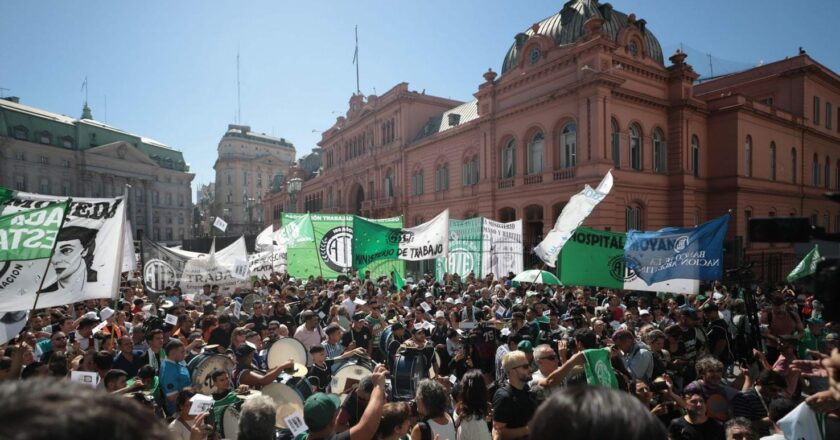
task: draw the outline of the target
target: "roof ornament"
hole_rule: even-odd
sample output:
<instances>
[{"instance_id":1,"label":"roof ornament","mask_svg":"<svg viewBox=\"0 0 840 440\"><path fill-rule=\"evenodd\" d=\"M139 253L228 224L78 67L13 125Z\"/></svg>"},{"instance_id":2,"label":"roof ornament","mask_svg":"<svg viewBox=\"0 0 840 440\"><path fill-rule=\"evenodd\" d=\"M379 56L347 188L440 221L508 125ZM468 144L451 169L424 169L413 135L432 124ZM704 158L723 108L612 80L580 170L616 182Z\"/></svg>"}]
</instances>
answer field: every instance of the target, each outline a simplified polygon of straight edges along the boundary
<instances>
[{"instance_id":1,"label":"roof ornament","mask_svg":"<svg viewBox=\"0 0 840 440\"><path fill-rule=\"evenodd\" d=\"M532 25L531 29L534 35L537 35L539 32L540 27L540 23L538 22L537 22Z\"/></svg>"}]
</instances>

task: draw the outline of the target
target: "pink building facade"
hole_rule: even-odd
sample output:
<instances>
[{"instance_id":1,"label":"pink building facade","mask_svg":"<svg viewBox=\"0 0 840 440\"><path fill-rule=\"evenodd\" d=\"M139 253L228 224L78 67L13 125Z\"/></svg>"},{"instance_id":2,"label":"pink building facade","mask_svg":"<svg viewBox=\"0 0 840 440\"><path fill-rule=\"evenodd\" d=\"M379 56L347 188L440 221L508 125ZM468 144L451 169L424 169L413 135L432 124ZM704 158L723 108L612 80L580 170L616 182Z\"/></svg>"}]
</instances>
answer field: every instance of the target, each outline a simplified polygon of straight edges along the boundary
<instances>
[{"instance_id":1,"label":"pink building facade","mask_svg":"<svg viewBox=\"0 0 840 440\"><path fill-rule=\"evenodd\" d=\"M449 207L453 219L481 216L503 221L523 219L527 252L550 229L565 203L586 184L594 185L612 168L616 186L586 221L587 226L617 231L695 225L732 210L728 238L739 253L791 253L793 247L745 242L748 217L803 215L832 232L840 229L840 207L822 197L823 192L840 188L840 114L832 107L840 102L840 77L805 54L701 83L682 53L673 54L666 66L659 43L643 21L592 0L572 0L561 11L517 35L503 62L501 74L485 72L472 101L461 103L411 91L402 82L381 96L352 95L348 113L323 133L320 145L324 150L323 170L305 183L293 207L288 193L271 194L264 202L267 220L284 210L356 213L368 217L403 215L408 225L419 224Z\"/></svg>"}]
</instances>

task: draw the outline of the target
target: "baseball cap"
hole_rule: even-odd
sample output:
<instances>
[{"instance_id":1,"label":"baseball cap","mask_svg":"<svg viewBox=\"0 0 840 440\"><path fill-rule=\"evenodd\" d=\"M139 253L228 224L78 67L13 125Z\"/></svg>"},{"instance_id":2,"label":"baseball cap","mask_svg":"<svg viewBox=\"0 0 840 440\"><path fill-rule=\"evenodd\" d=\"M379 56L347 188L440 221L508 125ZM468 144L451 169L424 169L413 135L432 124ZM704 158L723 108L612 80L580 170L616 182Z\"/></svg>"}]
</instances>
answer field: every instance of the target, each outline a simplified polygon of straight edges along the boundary
<instances>
[{"instance_id":1,"label":"baseball cap","mask_svg":"<svg viewBox=\"0 0 840 440\"><path fill-rule=\"evenodd\" d=\"M517 346L518 350L519 350L526 353L532 353L533 351L533 346L531 342L526 340L522 340L524 341L519 342Z\"/></svg>"},{"instance_id":2,"label":"baseball cap","mask_svg":"<svg viewBox=\"0 0 840 440\"><path fill-rule=\"evenodd\" d=\"M714 303L707 303L702 307L702 311L705 312L714 312L719 311L719 310L718 306Z\"/></svg>"},{"instance_id":3,"label":"baseball cap","mask_svg":"<svg viewBox=\"0 0 840 440\"><path fill-rule=\"evenodd\" d=\"M115 312L114 310L108 307L106 307L100 311L100 318L103 320L107 320L113 316Z\"/></svg>"},{"instance_id":4,"label":"baseball cap","mask_svg":"<svg viewBox=\"0 0 840 440\"><path fill-rule=\"evenodd\" d=\"M433 293L428 291L426 292L424 297L427 298L434 297Z\"/></svg>"},{"instance_id":5,"label":"baseball cap","mask_svg":"<svg viewBox=\"0 0 840 440\"><path fill-rule=\"evenodd\" d=\"M361 312L358 312L353 315L353 320L357 320L356 321L360 320L364 320L366 316L365 313Z\"/></svg>"},{"instance_id":6,"label":"baseball cap","mask_svg":"<svg viewBox=\"0 0 840 440\"><path fill-rule=\"evenodd\" d=\"M646 315L650 315L650 310L648 309L640 309L639 311L639 315L642 316Z\"/></svg>"},{"instance_id":7,"label":"baseball cap","mask_svg":"<svg viewBox=\"0 0 840 440\"><path fill-rule=\"evenodd\" d=\"M696 310L692 308L686 308L681 310L681 315L686 316L693 319L698 319L698 316Z\"/></svg>"},{"instance_id":8,"label":"baseball cap","mask_svg":"<svg viewBox=\"0 0 840 440\"><path fill-rule=\"evenodd\" d=\"M319 431L327 427L334 417L340 405L340 400L336 395L321 393L316 393L306 399L304 406L304 421L309 428L311 432Z\"/></svg>"},{"instance_id":9,"label":"baseball cap","mask_svg":"<svg viewBox=\"0 0 840 440\"><path fill-rule=\"evenodd\" d=\"M256 351L256 346L249 342L245 342L235 349L235 353L236 357L244 357Z\"/></svg>"},{"instance_id":10,"label":"baseball cap","mask_svg":"<svg viewBox=\"0 0 840 440\"><path fill-rule=\"evenodd\" d=\"M440 310L435 313L435 318L445 318L445 314L444 312Z\"/></svg>"}]
</instances>

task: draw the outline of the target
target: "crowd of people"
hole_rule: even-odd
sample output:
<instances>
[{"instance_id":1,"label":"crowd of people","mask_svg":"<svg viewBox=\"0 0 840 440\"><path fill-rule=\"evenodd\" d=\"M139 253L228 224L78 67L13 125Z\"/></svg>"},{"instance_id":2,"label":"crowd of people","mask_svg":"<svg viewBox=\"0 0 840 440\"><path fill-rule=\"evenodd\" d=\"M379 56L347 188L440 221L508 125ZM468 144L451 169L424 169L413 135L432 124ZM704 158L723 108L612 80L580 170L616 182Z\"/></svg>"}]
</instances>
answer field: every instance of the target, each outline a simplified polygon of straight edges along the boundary
<instances>
[{"instance_id":1,"label":"crowd of people","mask_svg":"<svg viewBox=\"0 0 840 440\"><path fill-rule=\"evenodd\" d=\"M169 438L198 440L223 438L225 409L236 406L238 439L333 439L490 440L563 438L636 439L783 439L779 421L804 405L816 412L824 438L840 438L840 394L831 360L837 362L840 322L826 322L820 302L788 285L735 287L714 282L692 295L622 291L583 286L557 286L511 282L513 275L484 277L445 275L441 282L428 275L407 278L400 289L390 278L351 273L335 280L297 279L278 273L243 288L227 289L209 284L192 293L173 286L155 296L145 291L139 271L123 282L119 300L105 299L34 311L22 333L0 347L0 438ZM270 347L287 338L296 339L306 352L302 413L303 428L278 419L283 403L261 390L289 379L299 366L293 359L269 366ZM197 385L195 365L210 353L228 358L230 367L216 367ZM335 373L347 363L367 370L362 378L338 386ZM213 406L198 414L192 409L200 386L209 386Z\"/></svg>"}]
</instances>

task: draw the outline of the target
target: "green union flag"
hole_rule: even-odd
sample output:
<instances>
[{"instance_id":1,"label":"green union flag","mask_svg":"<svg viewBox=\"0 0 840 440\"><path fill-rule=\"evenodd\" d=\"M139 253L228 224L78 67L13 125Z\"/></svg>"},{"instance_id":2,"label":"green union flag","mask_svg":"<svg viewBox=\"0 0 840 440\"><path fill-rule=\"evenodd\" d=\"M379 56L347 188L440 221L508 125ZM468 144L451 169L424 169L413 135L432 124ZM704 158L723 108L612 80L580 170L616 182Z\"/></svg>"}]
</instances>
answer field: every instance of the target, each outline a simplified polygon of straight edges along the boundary
<instances>
[{"instance_id":1,"label":"green union flag","mask_svg":"<svg viewBox=\"0 0 840 440\"><path fill-rule=\"evenodd\" d=\"M479 276L482 270L483 218L478 217L470 219L461 220L449 219L449 244L448 255L444 258L436 258L435 263L436 278L439 282L443 281L444 273L455 274L465 277L471 272Z\"/></svg>"},{"instance_id":2,"label":"green union flag","mask_svg":"<svg viewBox=\"0 0 840 440\"><path fill-rule=\"evenodd\" d=\"M561 252L557 272L558 277L564 285L586 285L617 289L625 288L625 275L624 250L625 234L605 231L600 231L580 226L566 243Z\"/></svg>"},{"instance_id":3,"label":"green union flag","mask_svg":"<svg viewBox=\"0 0 840 440\"><path fill-rule=\"evenodd\" d=\"M373 222L358 216L354 216L353 221L352 256L352 263L354 268L361 268L378 261L383 260L398 260L399 245L402 229L399 227L393 227Z\"/></svg>"},{"instance_id":4,"label":"green union flag","mask_svg":"<svg viewBox=\"0 0 840 440\"><path fill-rule=\"evenodd\" d=\"M610 348L600 348L598 349L588 349L583 351L585 360L584 369L588 384L597 386L601 386L618 389L618 382L616 376L610 361Z\"/></svg>"},{"instance_id":5,"label":"green union flag","mask_svg":"<svg viewBox=\"0 0 840 440\"><path fill-rule=\"evenodd\" d=\"M0 217L0 261L20 261L42 259L46 259L50 257L59 230L62 224L68 204L66 201L61 203L51 204L43 208L22 211Z\"/></svg>"},{"instance_id":6,"label":"green union flag","mask_svg":"<svg viewBox=\"0 0 840 440\"><path fill-rule=\"evenodd\" d=\"M787 277L787 281L790 282L812 275L816 272L817 264L822 260L818 249L818 245L815 246L799 263L790 273Z\"/></svg>"}]
</instances>

